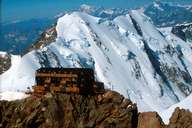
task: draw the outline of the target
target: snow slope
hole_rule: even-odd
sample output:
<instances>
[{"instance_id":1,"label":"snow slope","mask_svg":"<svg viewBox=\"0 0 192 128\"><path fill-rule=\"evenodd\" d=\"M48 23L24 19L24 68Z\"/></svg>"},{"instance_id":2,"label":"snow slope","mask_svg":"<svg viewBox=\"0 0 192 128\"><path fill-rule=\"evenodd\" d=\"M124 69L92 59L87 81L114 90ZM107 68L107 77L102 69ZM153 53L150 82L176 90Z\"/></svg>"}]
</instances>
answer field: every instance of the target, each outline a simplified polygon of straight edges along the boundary
<instances>
[{"instance_id":1,"label":"snow slope","mask_svg":"<svg viewBox=\"0 0 192 128\"><path fill-rule=\"evenodd\" d=\"M27 95L23 92L16 92L6 91L2 93L0 93L0 100L4 100L11 101L25 98L29 95Z\"/></svg>"},{"instance_id":2,"label":"snow slope","mask_svg":"<svg viewBox=\"0 0 192 128\"><path fill-rule=\"evenodd\" d=\"M117 91L138 104L139 111L156 111L160 112L166 109L172 105L182 100L191 93L192 89L192 57L192 51L187 43L172 35L165 36L150 22L149 18L140 12L134 10L124 15L122 15L110 20L102 20L102 17L95 17L82 12L74 12L59 18L56 26L57 34L56 41L45 47L32 51L20 58L16 58L9 70L0 76L0 82L1 92L8 91L24 91L28 86L31 87L35 83L34 78L35 70L41 67L89 67L94 68L97 79L104 82L106 87Z\"/></svg>"},{"instance_id":3,"label":"snow slope","mask_svg":"<svg viewBox=\"0 0 192 128\"><path fill-rule=\"evenodd\" d=\"M12 55L11 58L11 65L12 65L9 70L4 73L0 76L0 92L9 91L23 91L27 89L27 87L30 87L35 84L34 83L35 76L34 71L38 68L38 64L35 64L37 59L31 55L34 53L32 52L21 58L20 56L16 55Z\"/></svg>"}]
</instances>

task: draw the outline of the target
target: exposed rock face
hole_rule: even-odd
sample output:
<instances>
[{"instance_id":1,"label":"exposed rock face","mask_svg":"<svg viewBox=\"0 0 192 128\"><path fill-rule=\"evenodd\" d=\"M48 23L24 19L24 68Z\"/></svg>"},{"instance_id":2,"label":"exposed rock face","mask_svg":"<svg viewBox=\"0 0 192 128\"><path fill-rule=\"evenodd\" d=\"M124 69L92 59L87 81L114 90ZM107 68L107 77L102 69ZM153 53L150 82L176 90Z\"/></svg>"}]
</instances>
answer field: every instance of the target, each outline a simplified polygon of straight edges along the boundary
<instances>
[{"instance_id":1,"label":"exposed rock face","mask_svg":"<svg viewBox=\"0 0 192 128\"><path fill-rule=\"evenodd\" d=\"M138 127L136 128L163 128L164 125L159 115L157 114L159 113L153 112L143 112L145 113L140 113L138 117Z\"/></svg>"},{"instance_id":2,"label":"exposed rock face","mask_svg":"<svg viewBox=\"0 0 192 128\"><path fill-rule=\"evenodd\" d=\"M167 125L164 124L161 119L157 112L148 112L138 113L136 105L129 100L124 98L123 96L116 92L112 91L107 91L103 94L95 95L88 95L66 94L48 94L41 96L31 96L25 99L10 102L6 101L0 101L0 128L38 128L101 128L192 128L192 113L187 110L177 108L170 119L170 123Z\"/></svg>"},{"instance_id":3,"label":"exposed rock face","mask_svg":"<svg viewBox=\"0 0 192 128\"><path fill-rule=\"evenodd\" d=\"M191 112L187 110L176 108L175 111L170 119L170 121L168 125L166 125L162 122L161 118L158 114L157 112L147 112L139 113L138 118L138 124L137 128L192 128L192 112Z\"/></svg>"},{"instance_id":4,"label":"exposed rock face","mask_svg":"<svg viewBox=\"0 0 192 128\"><path fill-rule=\"evenodd\" d=\"M29 52L33 50L35 50L41 48L42 48L55 41L57 34L55 26L52 27L48 29L44 32L42 34L38 40L32 44L32 46L27 49L26 50L22 55L24 55Z\"/></svg>"},{"instance_id":5,"label":"exposed rock face","mask_svg":"<svg viewBox=\"0 0 192 128\"><path fill-rule=\"evenodd\" d=\"M6 71L10 68L11 64L11 55L4 53L6 54L1 55L3 54L0 54L0 74L4 73Z\"/></svg>"},{"instance_id":6,"label":"exposed rock face","mask_svg":"<svg viewBox=\"0 0 192 128\"><path fill-rule=\"evenodd\" d=\"M0 101L0 127L7 128L13 127L18 128L26 127L31 128L44 127L49 128L77 128L75 127L82 128L88 127L103 128L137 128L137 109L135 104L130 101L126 99L118 93L112 91L108 91L102 95L88 96L79 95L71 94L48 94L44 96L40 97L31 96L31 97L18 101L9 102L5 101Z\"/></svg>"},{"instance_id":7,"label":"exposed rock face","mask_svg":"<svg viewBox=\"0 0 192 128\"><path fill-rule=\"evenodd\" d=\"M183 40L186 41L192 42L192 23L188 24L184 24L178 25L172 28L171 32Z\"/></svg>"},{"instance_id":8,"label":"exposed rock face","mask_svg":"<svg viewBox=\"0 0 192 128\"><path fill-rule=\"evenodd\" d=\"M169 124L166 128L192 128L192 112L191 112L187 110L176 108L175 111L170 119L170 123Z\"/></svg>"}]
</instances>

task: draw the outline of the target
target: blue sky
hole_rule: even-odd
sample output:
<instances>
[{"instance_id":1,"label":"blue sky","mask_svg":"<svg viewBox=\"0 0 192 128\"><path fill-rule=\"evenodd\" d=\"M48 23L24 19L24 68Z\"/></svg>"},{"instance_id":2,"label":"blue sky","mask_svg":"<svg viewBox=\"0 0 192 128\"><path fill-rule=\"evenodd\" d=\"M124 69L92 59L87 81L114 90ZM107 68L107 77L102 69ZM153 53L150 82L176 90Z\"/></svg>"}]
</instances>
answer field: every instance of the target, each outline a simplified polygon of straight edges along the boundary
<instances>
[{"instance_id":1,"label":"blue sky","mask_svg":"<svg viewBox=\"0 0 192 128\"><path fill-rule=\"evenodd\" d=\"M81 4L87 4L92 5L97 7L116 8L116 7L121 8L131 8L140 7L144 5L146 5L154 1L155 0L1 0L1 18L2 22L10 22L16 20L25 20L33 18L37 18L52 17L56 15L61 12L67 11L69 10L78 9ZM192 3L192 0L164 0L162 1L171 2L175 2L188 4L186 3Z\"/></svg>"}]
</instances>

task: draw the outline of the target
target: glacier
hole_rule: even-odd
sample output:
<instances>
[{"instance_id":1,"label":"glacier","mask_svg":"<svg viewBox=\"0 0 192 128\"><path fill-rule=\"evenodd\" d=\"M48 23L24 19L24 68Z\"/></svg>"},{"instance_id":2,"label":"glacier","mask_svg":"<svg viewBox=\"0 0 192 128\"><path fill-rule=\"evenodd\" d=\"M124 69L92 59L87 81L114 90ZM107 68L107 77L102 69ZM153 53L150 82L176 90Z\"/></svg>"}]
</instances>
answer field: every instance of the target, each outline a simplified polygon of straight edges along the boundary
<instances>
[{"instance_id":1,"label":"glacier","mask_svg":"<svg viewBox=\"0 0 192 128\"><path fill-rule=\"evenodd\" d=\"M11 68L0 76L0 95L7 91L16 92L23 92L27 90L27 87L32 87L35 83L35 70L41 67L70 67L95 68L95 75L98 80L104 82L105 87L117 91L137 104L139 111L156 111L160 113L164 111L173 105L185 99L192 91L192 50L189 44L170 33L158 29L152 24L150 19L138 10L133 10L124 15L119 15L112 19L104 19L98 16L93 16L84 12L76 12L68 13L58 19L56 27L57 35L55 41L45 46L43 45L39 49L35 49L22 56L12 56L12 64Z\"/></svg>"}]
</instances>

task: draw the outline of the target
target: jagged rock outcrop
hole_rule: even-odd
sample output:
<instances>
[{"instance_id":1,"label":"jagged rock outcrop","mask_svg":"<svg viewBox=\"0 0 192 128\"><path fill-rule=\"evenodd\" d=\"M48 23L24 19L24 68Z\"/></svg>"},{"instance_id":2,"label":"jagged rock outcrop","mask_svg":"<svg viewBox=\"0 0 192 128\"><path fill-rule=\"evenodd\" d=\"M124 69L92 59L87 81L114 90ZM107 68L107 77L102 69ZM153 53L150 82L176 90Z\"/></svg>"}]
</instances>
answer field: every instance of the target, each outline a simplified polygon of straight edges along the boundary
<instances>
[{"instance_id":1,"label":"jagged rock outcrop","mask_svg":"<svg viewBox=\"0 0 192 128\"><path fill-rule=\"evenodd\" d=\"M188 23L190 24L181 24L177 25L172 28L171 32L183 40L186 41L192 42L192 23Z\"/></svg>"},{"instance_id":2,"label":"jagged rock outcrop","mask_svg":"<svg viewBox=\"0 0 192 128\"><path fill-rule=\"evenodd\" d=\"M170 119L170 123L169 124L166 128L192 128L192 112L191 112L188 110L187 110L176 108L175 111Z\"/></svg>"},{"instance_id":3,"label":"jagged rock outcrop","mask_svg":"<svg viewBox=\"0 0 192 128\"><path fill-rule=\"evenodd\" d=\"M157 112L142 112L144 113L139 113L138 120L138 127L136 128L163 128L164 124L161 119L161 118L158 114Z\"/></svg>"},{"instance_id":4,"label":"jagged rock outcrop","mask_svg":"<svg viewBox=\"0 0 192 128\"><path fill-rule=\"evenodd\" d=\"M38 38L36 42L35 42L28 48L21 54L24 55L33 50L34 50L45 47L46 46L55 41L56 39L57 34L55 26L52 27L48 29L44 32L42 33L39 39Z\"/></svg>"},{"instance_id":5,"label":"jagged rock outcrop","mask_svg":"<svg viewBox=\"0 0 192 128\"><path fill-rule=\"evenodd\" d=\"M60 94L62 93L54 94L48 94L40 96L31 96L22 100L12 101L11 102L5 101L0 101L0 128L46 128L108 128L192 128L192 112L182 109L176 108L175 111L170 119L170 122L167 126L163 123L161 118L157 112L148 112L138 113L136 105L129 100L124 98L123 96L116 92L107 90L104 94L94 95Z\"/></svg>"},{"instance_id":6,"label":"jagged rock outcrop","mask_svg":"<svg viewBox=\"0 0 192 128\"><path fill-rule=\"evenodd\" d=\"M2 55L0 52L0 74L4 73L6 71L10 68L11 64L11 55L6 53L2 53Z\"/></svg>"},{"instance_id":7,"label":"jagged rock outcrop","mask_svg":"<svg viewBox=\"0 0 192 128\"><path fill-rule=\"evenodd\" d=\"M25 99L18 101L6 102L8 101L0 101L0 128L11 128L9 127L20 128L24 127L33 128L38 128L38 127L42 128L46 127L47 128L77 128L75 127L82 128L88 127L103 128L137 128L137 109L136 105L129 100L124 98L123 96L118 93L111 91L107 91L106 93L98 95L90 96L71 94L48 94L44 96L39 97L31 96Z\"/></svg>"}]
</instances>

